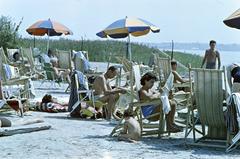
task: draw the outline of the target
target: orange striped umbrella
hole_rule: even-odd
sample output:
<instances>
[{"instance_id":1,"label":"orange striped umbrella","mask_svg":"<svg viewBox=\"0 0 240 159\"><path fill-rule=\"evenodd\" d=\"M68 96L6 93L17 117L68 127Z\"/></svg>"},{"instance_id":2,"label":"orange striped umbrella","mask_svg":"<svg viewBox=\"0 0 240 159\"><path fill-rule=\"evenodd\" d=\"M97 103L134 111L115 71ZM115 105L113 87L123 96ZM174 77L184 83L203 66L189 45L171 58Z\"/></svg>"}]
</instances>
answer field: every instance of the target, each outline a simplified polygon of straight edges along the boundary
<instances>
[{"instance_id":1,"label":"orange striped umbrella","mask_svg":"<svg viewBox=\"0 0 240 159\"><path fill-rule=\"evenodd\" d=\"M62 24L58 22L47 19L49 20L40 20L31 25L26 31L31 35L38 36L44 36L45 34L48 35L48 41L47 50L49 47L49 36L61 36L62 34L67 35L71 35L73 34L71 30Z\"/></svg>"}]
</instances>

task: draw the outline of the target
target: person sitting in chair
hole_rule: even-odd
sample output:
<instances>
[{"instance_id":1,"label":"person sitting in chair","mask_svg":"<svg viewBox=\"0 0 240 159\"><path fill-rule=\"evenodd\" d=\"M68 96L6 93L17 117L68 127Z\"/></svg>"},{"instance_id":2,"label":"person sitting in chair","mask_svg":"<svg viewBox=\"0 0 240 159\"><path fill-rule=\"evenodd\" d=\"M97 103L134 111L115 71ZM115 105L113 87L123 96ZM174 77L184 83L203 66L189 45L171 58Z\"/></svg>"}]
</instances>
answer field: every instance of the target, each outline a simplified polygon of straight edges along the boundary
<instances>
[{"instance_id":1,"label":"person sitting in chair","mask_svg":"<svg viewBox=\"0 0 240 159\"><path fill-rule=\"evenodd\" d=\"M113 89L110 85L108 80L114 78L117 74L117 68L114 66L110 66L112 67L109 67L106 73L98 76L94 81L93 86L94 91L95 89L94 96L95 94L95 99L107 104L106 109L108 110L104 113L106 113L106 119L109 120L113 117L117 120L121 120L120 119L116 114L116 104L119 98L119 93L126 93L126 90L122 88L115 88Z\"/></svg>"},{"instance_id":2,"label":"person sitting in chair","mask_svg":"<svg viewBox=\"0 0 240 159\"><path fill-rule=\"evenodd\" d=\"M66 78L68 83L70 84L71 83L70 76L69 77L70 73L70 70L68 69L63 69L59 68L59 64L57 56L53 53L51 49L49 49L48 52L48 56L49 60L52 65L55 75L59 78L65 77Z\"/></svg>"},{"instance_id":3,"label":"person sitting in chair","mask_svg":"<svg viewBox=\"0 0 240 159\"><path fill-rule=\"evenodd\" d=\"M141 102L144 102L149 101L155 99L159 99L161 95L161 93L159 92L155 92L152 90L151 90L154 84L154 83L157 79L157 77L153 74L149 72L145 74L144 74L141 79L141 83L142 87L139 91L139 98ZM176 104L174 101L170 100L169 102L170 102L171 111L166 115L167 131L172 132L178 132L182 131L180 126L176 125L174 121L175 114L176 108ZM156 105L152 105L150 106L144 107L143 106L142 111L147 113L146 116L157 113L160 113L162 108L162 106ZM155 121L159 120L160 116L161 115L157 115L150 118L148 120ZM171 96L170 94L169 97Z\"/></svg>"}]
</instances>

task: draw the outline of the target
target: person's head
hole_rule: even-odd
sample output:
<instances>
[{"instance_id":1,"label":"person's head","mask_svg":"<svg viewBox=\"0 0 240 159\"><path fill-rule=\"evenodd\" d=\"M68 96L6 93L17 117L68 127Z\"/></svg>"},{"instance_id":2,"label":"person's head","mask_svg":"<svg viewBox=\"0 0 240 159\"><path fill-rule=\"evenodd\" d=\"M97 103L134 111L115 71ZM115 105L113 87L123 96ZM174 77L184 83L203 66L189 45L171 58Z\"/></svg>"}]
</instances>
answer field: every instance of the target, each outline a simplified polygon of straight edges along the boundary
<instances>
[{"instance_id":1,"label":"person's head","mask_svg":"<svg viewBox=\"0 0 240 159\"><path fill-rule=\"evenodd\" d=\"M17 51L13 54L13 58L15 61L19 61L20 59L20 55L18 51Z\"/></svg>"},{"instance_id":2,"label":"person's head","mask_svg":"<svg viewBox=\"0 0 240 159\"><path fill-rule=\"evenodd\" d=\"M52 50L50 49L48 49L48 56L50 57L54 55Z\"/></svg>"},{"instance_id":3,"label":"person's head","mask_svg":"<svg viewBox=\"0 0 240 159\"><path fill-rule=\"evenodd\" d=\"M114 66L110 66L107 71L106 74L108 79L109 78L110 79L115 77L117 74L117 68Z\"/></svg>"},{"instance_id":4,"label":"person's head","mask_svg":"<svg viewBox=\"0 0 240 159\"><path fill-rule=\"evenodd\" d=\"M142 86L144 86L150 89L151 88L153 87L154 83L157 79L157 78L153 73L149 72L147 72L147 73L143 75L140 81Z\"/></svg>"},{"instance_id":5,"label":"person's head","mask_svg":"<svg viewBox=\"0 0 240 159\"><path fill-rule=\"evenodd\" d=\"M125 109L123 116L124 118L133 117L133 112L132 111L127 109L126 111Z\"/></svg>"},{"instance_id":6,"label":"person's head","mask_svg":"<svg viewBox=\"0 0 240 159\"><path fill-rule=\"evenodd\" d=\"M171 66L172 70L176 71L177 69L177 62L175 61L171 61Z\"/></svg>"},{"instance_id":7,"label":"person's head","mask_svg":"<svg viewBox=\"0 0 240 159\"><path fill-rule=\"evenodd\" d=\"M213 50L214 50L216 45L216 41L213 40L212 39L209 43L210 48Z\"/></svg>"}]
</instances>

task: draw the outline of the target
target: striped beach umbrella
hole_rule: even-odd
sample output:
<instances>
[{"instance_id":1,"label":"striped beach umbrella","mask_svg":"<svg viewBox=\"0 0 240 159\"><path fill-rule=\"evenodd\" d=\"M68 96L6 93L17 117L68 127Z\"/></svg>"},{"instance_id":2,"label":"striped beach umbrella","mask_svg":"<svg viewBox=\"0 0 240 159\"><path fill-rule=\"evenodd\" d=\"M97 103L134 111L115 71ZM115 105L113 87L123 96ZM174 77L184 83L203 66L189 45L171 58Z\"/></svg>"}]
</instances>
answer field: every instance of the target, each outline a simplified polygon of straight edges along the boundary
<instances>
[{"instance_id":1,"label":"striped beach umbrella","mask_svg":"<svg viewBox=\"0 0 240 159\"><path fill-rule=\"evenodd\" d=\"M135 36L135 37L142 36L148 34L151 30L151 32L156 33L160 32L160 29L154 25L147 21L139 18L130 18L126 17L125 19L121 19L116 21L111 24L105 29L104 30L97 33L96 35L102 38L107 38L108 36L115 39L128 37L127 43L128 45L127 52L127 56L129 56L129 60L132 61L131 47L130 42L130 35ZM131 99L133 102L133 71L131 68L130 75L130 82L132 98Z\"/></svg>"},{"instance_id":2,"label":"striped beach umbrella","mask_svg":"<svg viewBox=\"0 0 240 159\"><path fill-rule=\"evenodd\" d=\"M160 32L160 29L154 25L147 21L139 18L130 18L126 17L125 19L121 19L116 21L111 24L106 28L102 31L98 32L96 35L102 38L107 38L108 36L115 39L120 38L124 38L128 37L128 53L130 61L132 59L131 55L130 42L130 35L131 35L136 37L141 36L148 34L151 30L153 33L157 33Z\"/></svg>"},{"instance_id":3,"label":"striped beach umbrella","mask_svg":"<svg viewBox=\"0 0 240 159\"><path fill-rule=\"evenodd\" d=\"M31 35L37 36L41 36L48 35L48 44L47 48L49 48L49 36L61 36L62 34L67 35L71 35L73 34L71 30L62 24L58 22L47 19L49 20L40 20L31 25L26 31Z\"/></svg>"},{"instance_id":4,"label":"striped beach umbrella","mask_svg":"<svg viewBox=\"0 0 240 159\"><path fill-rule=\"evenodd\" d=\"M239 9L236 11L223 21L225 25L226 24L228 26L233 28L240 29L240 9Z\"/></svg>"}]
</instances>

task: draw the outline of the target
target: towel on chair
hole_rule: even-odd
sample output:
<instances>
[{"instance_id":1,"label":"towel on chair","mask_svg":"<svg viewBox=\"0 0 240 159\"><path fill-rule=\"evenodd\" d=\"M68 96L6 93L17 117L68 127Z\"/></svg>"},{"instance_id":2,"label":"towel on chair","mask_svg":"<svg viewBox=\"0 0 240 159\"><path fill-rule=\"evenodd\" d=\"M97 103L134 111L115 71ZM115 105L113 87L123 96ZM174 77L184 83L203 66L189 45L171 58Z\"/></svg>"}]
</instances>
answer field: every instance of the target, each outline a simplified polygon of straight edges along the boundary
<instances>
[{"instance_id":1,"label":"towel on chair","mask_svg":"<svg viewBox=\"0 0 240 159\"><path fill-rule=\"evenodd\" d=\"M79 52L73 51L75 53L74 58L78 58L82 60L83 62L83 66L84 70L83 68L84 72L87 72L90 68L90 64L88 60L86 58L82 52L83 51L77 51Z\"/></svg>"},{"instance_id":2,"label":"towel on chair","mask_svg":"<svg viewBox=\"0 0 240 159\"><path fill-rule=\"evenodd\" d=\"M11 66L7 64L3 64L3 66L5 73L6 77L8 80L12 78L12 73L10 67Z\"/></svg>"},{"instance_id":3,"label":"towel on chair","mask_svg":"<svg viewBox=\"0 0 240 159\"><path fill-rule=\"evenodd\" d=\"M162 107L164 114L168 114L171 110L170 104L169 101L168 96L164 95L166 96L161 96L160 98L162 103Z\"/></svg>"}]
</instances>

